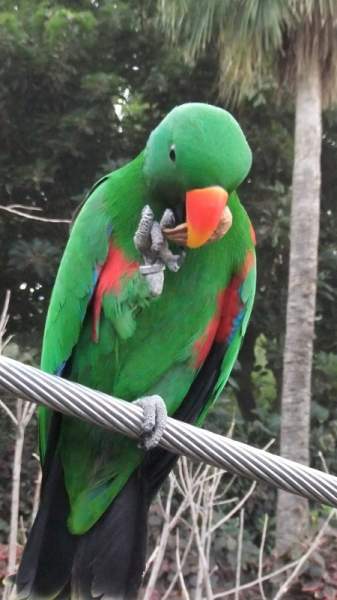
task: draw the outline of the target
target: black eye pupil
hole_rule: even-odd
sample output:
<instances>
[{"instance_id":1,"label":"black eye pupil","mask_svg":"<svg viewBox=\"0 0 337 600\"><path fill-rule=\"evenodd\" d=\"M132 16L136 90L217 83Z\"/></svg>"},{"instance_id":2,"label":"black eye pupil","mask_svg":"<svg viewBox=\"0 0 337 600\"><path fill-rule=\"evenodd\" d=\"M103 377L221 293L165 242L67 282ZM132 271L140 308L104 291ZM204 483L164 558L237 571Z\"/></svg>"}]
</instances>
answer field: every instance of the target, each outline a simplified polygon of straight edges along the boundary
<instances>
[{"instance_id":1,"label":"black eye pupil","mask_svg":"<svg viewBox=\"0 0 337 600\"><path fill-rule=\"evenodd\" d=\"M170 150L169 155L170 159L174 162L176 160L176 156L175 149L172 147Z\"/></svg>"}]
</instances>

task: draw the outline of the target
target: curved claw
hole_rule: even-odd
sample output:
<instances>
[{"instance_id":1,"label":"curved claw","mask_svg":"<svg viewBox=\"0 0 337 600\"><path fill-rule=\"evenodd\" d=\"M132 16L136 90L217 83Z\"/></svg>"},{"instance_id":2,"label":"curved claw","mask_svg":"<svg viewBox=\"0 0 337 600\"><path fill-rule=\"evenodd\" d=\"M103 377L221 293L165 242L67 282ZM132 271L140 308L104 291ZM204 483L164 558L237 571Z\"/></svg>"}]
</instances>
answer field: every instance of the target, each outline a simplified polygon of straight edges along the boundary
<instances>
[{"instance_id":1,"label":"curved claw","mask_svg":"<svg viewBox=\"0 0 337 600\"><path fill-rule=\"evenodd\" d=\"M156 447L160 441L165 429L167 421L167 409L164 400L158 395L153 395L151 396L146 396L135 401L135 403L143 409L143 431L140 443L140 447L145 450L148 451Z\"/></svg>"},{"instance_id":2,"label":"curved claw","mask_svg":"<svg viewBox=\"0 0 337 600\"><path fill-rule=\"evenodd\" d=\"M170 209L166 209L164 212L160 221L160 225L161 229L169 228L173 228L175 225L175 217L173 211Z\"/></svg>"}]
</instances>

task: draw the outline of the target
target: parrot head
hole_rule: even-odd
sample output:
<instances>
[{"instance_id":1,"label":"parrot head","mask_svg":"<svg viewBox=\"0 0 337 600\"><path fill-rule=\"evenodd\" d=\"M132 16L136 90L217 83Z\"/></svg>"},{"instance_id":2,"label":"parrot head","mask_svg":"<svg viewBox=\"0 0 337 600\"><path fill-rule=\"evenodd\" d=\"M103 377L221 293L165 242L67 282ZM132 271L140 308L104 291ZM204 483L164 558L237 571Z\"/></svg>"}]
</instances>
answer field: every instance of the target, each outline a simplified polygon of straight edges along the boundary
<instances>
[{"instance_id":1,"label":"parrot head","mask_svg":"<svg viewBox=\"0 0 337 600\"><path fill-rule=\"evenodd\" d=\"M178 224L186 221L187 229L187 247L198 248L211 239L220 224L223 217L229 195L245 178L250 170L252 159L251 151L239 124L227 111L211 105L199 103L189 103L174 108L153 131L148 140L145 150L144 172L149 191L149 195L166 208L172 208Z\"/></svg>"}]
</instances>

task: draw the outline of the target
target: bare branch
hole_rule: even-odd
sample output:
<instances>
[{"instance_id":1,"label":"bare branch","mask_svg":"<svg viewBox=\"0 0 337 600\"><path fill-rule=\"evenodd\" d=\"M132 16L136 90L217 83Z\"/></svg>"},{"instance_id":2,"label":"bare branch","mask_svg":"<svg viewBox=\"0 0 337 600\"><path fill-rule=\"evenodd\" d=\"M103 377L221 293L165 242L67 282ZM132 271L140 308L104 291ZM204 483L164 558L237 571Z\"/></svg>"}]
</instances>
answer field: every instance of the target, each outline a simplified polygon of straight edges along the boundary
<instances>
[{"instance_id":1,"label":"bare branch","mask_svg":"<svg viewBox=\"0 0 337 600\"><path fill-rule=\"evenodd\" d=\"M194 533L192 528L189 535L189 536L181 562L181 570L182 570L184 566L190 551L194 537ZM161 600L168 600L171 596L171 592L173 589L176 583L179 576L178 569L177 569L175 574L170 584L170 585L163 596Z\"/></svg>"},{"instance_id":2,"label":"bare branch","mask_svg":"<svg viewBox=\"0 0 337 600\"><path fill-rule=\"evenodd\" d=\"M31 206L27 207L27 205L17 204L10 204L12 205L7 205L7 208L16 209L20 209L34 211L42 212L43 209L41 207Z\"/></svg>"},{"instance_id":3,"label":"bare branch","mask_svg":"<svg viewBox=\"0 0 337 600\"><path fill-rule=\"evenodd\" d=\"M217 593L213 596L213 600L222 599L235 594L236 590L242 591L256 586L259 584L260 580L258 577L257 579L253 580L242 585L238 588L231 588L223 592ZM300 559L292 562L262 577L261 581L266 581L278 576L291 568L296 567Z\"/></svg>"},{"instance_id":4,"label":"bare branch","mask_svg":"<svg viewBox=\"0 0 337 600\"><path fill-rule=\"evenodd\" d=\"M8 291L7 289L4 302L0 317L0 354L1 354L8 340L4 340L4 338L9 317L8 312L11 293L9 289Z\"/></svg>"},{"instance_id":5,"label":"bare branch","mask_svg":"<svg viewBox=\"0 0 337 600\"><path fill-rule=\"evenodd\" d=\"M18 397L16 404L16 416L18 424L18 426L22 426L22 419L23 421L22 415L23 411L24 403L23 399L19 398Z\"/></svg>"},{"instance_id":6,"label":"bare branch","mask_svg":"<svg viewBox=\"0 0 337 600\"><path fill-rule=\"evenodd\" d=\"M17 422L15 441L15 446L13 463L12 482L11 512L10 523L10 530L8 548L7 576L14 573L16 564L17 544L18 525L19 513L20 491L21 468L22 462L22 456L24 440L24 434L25 430L20 421L19 415L22 414L22 400L18 399L17 402Z\"/></svg>"},{"instance_id":7,"label":"bare branch","mask_svg":"<svg viewBox=\"0 0 337 600\"><path fill-rule=\"evenodd\" d=\"M22 418L22 423L24 427L27 427L32 418L34 414L36 409L36 405L34 403L26 402L25 401Z\"/></svg>"},{"instance_id":8,"label":"bare branch","mask_svg":"<svg viewBox=\"0 0 337 600\"><path fill-rule=\"evenodd\" d=\"M254 481L245 495L235 507L228 513L216 523L211 527L208 533L209 536L217 529L230 519L234 514L238 512L252 494L257 484L256 481Z\"/></svg>"},{"instance_id":9,"label":"bare branch","mask_svg":"<svg viewBox=\"0 0 337 600\"><path fill-rule=\"evenodd\" d=\"M20 205L0 205L0 209L14 215L26 218L27 219L48 223L63 223L67 224L71 223L71 219L59 219L53 218L41 217L24 212L24 210L28 210L32 211L37 209L36 207L32 207L22 206L22 210L18 210L16 207Z\"/></svg>"},{"instance_id":10,"label":"bare branch","mask_svg":"<svg viewBox=\"0 0 337 600\"><path fill-rule=\"evenodd\" d=\"M183 470L186 480L186 490L189 502L195 537L195 542L198 550L199 558L198 578L196 587L195 598L201 598L202 583L205 584L206 597L211 600L213 596L211 585L208 575L209 568L198 525L198 514L201 501L201 497L203 489L203 482L207 475L210 467L208 465L204 470L204 477L201 484L197 502L193 502L192 486L189 471L187 467L187 462L186 460L182 462Z\"/></svg>"},{"instance_id":11,"label":"bare branch","mask_svg":"<svg viewBox=\"0 0 337 600\"><path fill-rule=\"evenodd\" d=\"M243 532L244 526L244 507L240 511L240 522L238 538L237 562L236 575L236 583L235 600L239 600L240 588L241 567L242 559Z\"/></svg>"},{"instance_id":12,"label":"bare branch","mask_svg":"<svg viewBox=\"0 0 337 600\"><path fill-rule=\"evenodd\" d=\"M7 415L12 421L15 426L19 425L18 424L17 420L13 413L1 399L0 400L0 406L4 411Z\"/></svg>"},{"instance_id":13,"label":"bare branch","mask_svg":"<svg viewBox=\"0 0 337 600\"><path fill-rule=\"evenodd\" d=\"M325 533L332 518L336 516L337 512L336 509L333 509L326 520L306 552L299 560L295 568L291 574L286 580L281 587L275 596L273 600L280 600L284 594L289 588L290 584L299 573L304 564L317 547L321 539Z\"/></svg>"},{"instance_id":14,"label":"bare branch","mask_svg":"<svg viewBox=\"0 0 337 600\"><path fill-rule=\"evenodd\" d=\"M324 456L322 452L319 449L318 454L318 455L321 461L323 470L327 473L329 473L329 470Z\"/></svg>"},{"instance_id":15,"label":"bare branch","mask_svg":"<svg viewBox=\"0 0 337 600\"><path fill-rule=\"evenodd\" d=\"M37 476L35 481L35 485L33 502L32 511L30 519L30 525L32 526L33 524L38 510L40 498L40 494L42 479L42 468L41 470L39 459L38 461L38 469Z\"/></svg>"},{"instance_id":16,"label":"bare branch","mask_svg":"<svg viewBox=\"0 0 337 600\"><path fill-rule=\"evenodd\" d=\"M154 549L146 563L143 575L143 577L146 575L149 570L151 566L154 562L158 553L160 546L160 542L159 542Z\"/></svg>"},{"instance_id":17,"label":"bare branch","mask_svg":"<svg viewBox=\"0 0 337 600\"><path fill-rule=\"evenodd\" d=\"M189 600L189 596L184 579L181 562L180 555L180 545L179 530L177 527L176 534L176 553L177 571L181 587L182 593L182 595L185 600Z\"/></svg>"},{"instance_id":18,"label":"bare branch","mask_svg":"<svg viewBox=\"0 0 337 600\"><path fill-rule=\"evenodd\" d=\"M260 548L259 553L258 575L259 579L259 586L261 597L262 600L267 600L264 591L262 579L263 567L263 555L265 543L269 517L267 513L265 516L263 528Z\"/></svg>"},{"instance_id":19,"label":"bare branch","mask_svg":"<svg viewBox=\"0 0 337 600\"><path fill-rule=\"evenodd\" d=\"M5 300L3 306L0 319L0 338L4 335L6 327L8 320L8 311L11 293L10 290L6 290Z\"/></svg>"},{"instance_id":20,"label":"bare branch","mask_svg":"<svg viewBox=\"0 0 337 600\"><path fill-rule=\"evenodd\" d=\"M174 494L174 481L173 477L169 477L169 489L166 501L166 505L164 513L164 525L161 534L160 544L158 548L158 551L155 556L151 573L144 595L143 600L150 600L157 581L162 563L165 553L167 545L169 535L170 531L170 517L173 494Z\"/></svg>"}]
</instances>

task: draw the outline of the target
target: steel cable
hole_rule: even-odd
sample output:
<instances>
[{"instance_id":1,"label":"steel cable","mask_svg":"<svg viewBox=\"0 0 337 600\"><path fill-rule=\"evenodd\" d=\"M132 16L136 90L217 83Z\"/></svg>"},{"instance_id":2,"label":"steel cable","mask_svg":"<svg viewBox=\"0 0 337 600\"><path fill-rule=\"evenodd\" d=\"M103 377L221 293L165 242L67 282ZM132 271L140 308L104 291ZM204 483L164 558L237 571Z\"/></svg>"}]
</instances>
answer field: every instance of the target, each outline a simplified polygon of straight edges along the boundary
<instances>
[{"instance_id":1,"label":"steel cable","mask_svg":"<svg viewBox=\"0 0 337 600\"><path fill-rule=\"evenodd\" d=\"M196 461L203 462L251 479L262 481L270 485L332 506L337 508L337 477L306 466L251 446L174 419L169 417L160 446L178 455L183 454ZM104 428L119 432L133 438L139 438L142 432L142 409L135 405L49 374L9 358L0 356L0 386L17 395L23 396L30 401L45 405L67 415L74 416Z\"/></svg>"}]
</instances>

